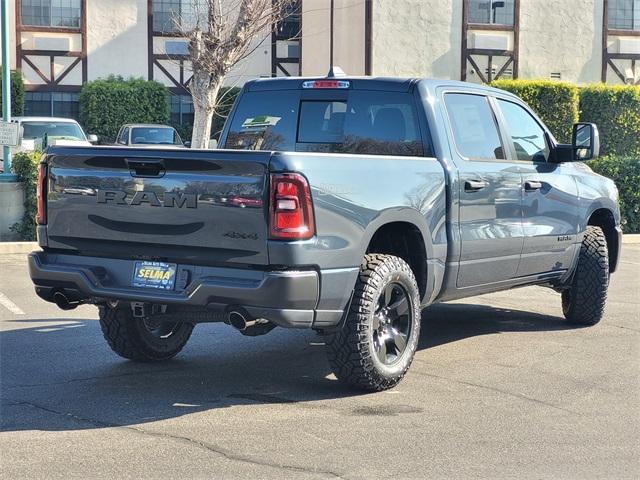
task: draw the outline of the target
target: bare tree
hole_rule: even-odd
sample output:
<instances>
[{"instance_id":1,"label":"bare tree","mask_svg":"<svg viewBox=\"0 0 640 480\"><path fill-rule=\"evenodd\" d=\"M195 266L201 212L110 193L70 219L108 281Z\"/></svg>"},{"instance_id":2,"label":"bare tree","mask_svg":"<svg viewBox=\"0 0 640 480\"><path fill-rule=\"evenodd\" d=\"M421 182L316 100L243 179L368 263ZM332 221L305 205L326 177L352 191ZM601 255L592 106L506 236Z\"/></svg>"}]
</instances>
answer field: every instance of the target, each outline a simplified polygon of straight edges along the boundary
<instances>
[{"instance_id":1,"label":"bare tree","mask_svg":"<svg viewBox=\"0 0 640 480\"><path fill-rule=\"evenodd\" d=\"M188 87L193 97L194 119L191 144L193 148L207 148L211 132L213 114L216 110L219 92L229 71L236 65L251 54L271 33L275 25L289 15L296 0L192 0L189 8L174 19L179 33L188 40L188 54L193 74Z\"/></svg>"}]
</instances>

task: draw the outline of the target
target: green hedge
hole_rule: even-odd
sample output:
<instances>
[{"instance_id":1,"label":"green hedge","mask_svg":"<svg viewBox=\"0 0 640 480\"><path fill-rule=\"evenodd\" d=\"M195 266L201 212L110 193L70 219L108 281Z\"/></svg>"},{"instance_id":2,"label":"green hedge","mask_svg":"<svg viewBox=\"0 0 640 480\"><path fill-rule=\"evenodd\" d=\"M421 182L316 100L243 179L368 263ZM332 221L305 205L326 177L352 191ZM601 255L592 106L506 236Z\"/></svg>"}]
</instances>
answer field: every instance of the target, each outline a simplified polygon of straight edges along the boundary
<instances>
[{"instance_id":1,"label":"green hedge","mask_svg":"<svg viewBox=\"0 0 640 480\"><path fill-rule=\"evenodd\" d=\"M24 85L21 73L13 70L10 75L11 79L11 116L17 116L22 115L24 111ZM0 88L0 114L1 116L3 102L2 99L2 92ZM2 80L2 74L0 71L0 84Z\"/></svg>"},{"instance_id":2,"label":"green hedge","mask_svg":"<svg viewBox=\"0 0 640 480\"><path fill-rule=\"evenodd\" d=\"M518 96L531 107L548 127L559 142L564 143L571 143L572 125L578 121L579 115L578 106L579 102L578 87L569 83L543 80L496 80L491 83L491 86L511 92Z\"/></svg>"},{"instance_id":3,"label":"green hedge","mask_svg":"<svg viewBox=\"0 0 640 480\"><path fill-rule=\"evenodd\" d=\"M23 183L25 191L25 213L21 222L14 224L10 229L18 234L21 240L28 241L32 241L36 239L36 229L35 218L37 206L36 192L37 184L37 167L41 157L41 152L17 152L13 158L12 165L13 170L17 175L19 181Z\"/></svg>"},{"instance_id":4,"label":"green hedge","mask_svg":"<svg viewBox=\"0 0 640 480\"><path fill-rule=\"evenodd\" d=\"M98 135L101 143L113 143L120 127L126 123L169 123L169 108L166 101L167 88L158 82L132 78L126 80L121 77L111 77L86 83L82 88L80 95L80 115L82 124L89 133Z\"/></svg>"},{"instance_id":5,"label":"green hedge","mask_svg":"<svg viewBox=\"0 0 640 480\"><path fill-rule=\"evenodd\" d=\"M601 155L619 155L640 158L640 86L620 86L592 85L580 89L580 99L581 121L597 123L601 136Z\"/></svg>"},{"instance_id":6,"label":"green hedge","mask_svg":"<svg viewBox=\"0 0 640 480\"><path fill-rule=\"evenodd\" d=\"M625 233L640 233L640 158L636 158L609 156L611 157L602 157L588 162L588 164L595 172L612 179L615 183L619 191L620 197L619 201L621 212L623 228Z\"/></svg>"}]
</instances>

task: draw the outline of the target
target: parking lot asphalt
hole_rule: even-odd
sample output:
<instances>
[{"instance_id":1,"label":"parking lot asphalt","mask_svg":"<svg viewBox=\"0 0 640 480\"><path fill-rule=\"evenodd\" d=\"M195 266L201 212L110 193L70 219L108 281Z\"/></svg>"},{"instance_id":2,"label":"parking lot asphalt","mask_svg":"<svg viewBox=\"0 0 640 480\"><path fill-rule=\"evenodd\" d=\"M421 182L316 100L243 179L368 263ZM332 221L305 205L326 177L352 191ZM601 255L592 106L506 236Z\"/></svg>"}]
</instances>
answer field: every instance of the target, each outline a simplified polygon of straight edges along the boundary
<instances>
[{"instance_id":1,"label":"parking lot asphalt","mask_svg":"<svg viewBox=\"0 0 640 480\"><path fill-rule=\"evenodd\" d=\"M0 255L0 478L291 478L295 479L452 478L640 478L640 245L625 245L619 272L613 276L605 319L593 328L575 328L562 320L559 295L549 289L530 287L433 306L424 311L420 347L408 376L395 390L369 395L343 387L332 375L324 355L322 338L312 332L277 329L262 338L247 338L223 324L198 325L186 349L174 361L153 365L132 363L114 356L102 338L95 308L86 306L64 313L34 296L23 255Z\"/></svg>"}]
</instances>

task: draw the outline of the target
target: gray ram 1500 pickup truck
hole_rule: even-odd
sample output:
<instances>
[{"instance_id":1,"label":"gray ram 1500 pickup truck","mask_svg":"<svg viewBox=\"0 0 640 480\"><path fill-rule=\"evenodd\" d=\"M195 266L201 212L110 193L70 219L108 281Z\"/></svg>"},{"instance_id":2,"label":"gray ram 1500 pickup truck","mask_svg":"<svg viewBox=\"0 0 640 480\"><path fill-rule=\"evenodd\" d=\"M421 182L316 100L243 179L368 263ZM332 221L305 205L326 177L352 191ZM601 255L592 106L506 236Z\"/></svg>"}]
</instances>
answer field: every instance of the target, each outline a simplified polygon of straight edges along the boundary
<instances>
[{"instance_id":1,"label":"gray ram 1500 pickup truck","mask_svg":"<svg viewBox=\"0 0 640 480\"><path fill-rule=\"evenodd\" d=\"M267 333L274 327L311 328L325 335L328 359L338 379L366 389L379 390L394 387L408 370L418 344L421 310L429 304L528 285L544 285L560 292L567 322L592 325L602 319L610 273L615 271L620 252L621 232L616 186L582 163L598 154L599 140L595 124L575 124L572 144L559 144L538 117L518 97L500 90L454 81L331 77L313 79L266 79L247 82L235 104L220 137L221 150L134 149L114 147L50 147L39 167L38 238L42 250L29 255L30 273L39 296L67 310L85 302L98 305L101 328L112 350L126 358L143 361L167 360L181 351L198 322L225 321L248 336Z\"/></svg>"}]
</instances>

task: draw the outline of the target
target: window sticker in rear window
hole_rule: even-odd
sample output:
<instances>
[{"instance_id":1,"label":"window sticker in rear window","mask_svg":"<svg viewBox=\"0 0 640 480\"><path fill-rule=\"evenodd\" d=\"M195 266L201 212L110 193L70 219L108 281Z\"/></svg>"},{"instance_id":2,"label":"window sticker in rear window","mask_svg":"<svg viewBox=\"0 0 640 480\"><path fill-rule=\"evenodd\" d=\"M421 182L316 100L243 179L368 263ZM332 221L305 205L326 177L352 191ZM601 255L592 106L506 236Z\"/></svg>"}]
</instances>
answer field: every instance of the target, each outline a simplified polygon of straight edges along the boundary
<instances>
[{"instance_id":1,"label":"window sticker in rear window","mask_svg":"<svg viewBox=\"0 0 640 480\"><path fill-rule=\"evenodd\" d=\"M295 151L295 131L298 111L299 96L298 92L278 92L277 101L265 92L248 92L242 96L234 115L224 147L230 149Z\"/></svg>"}]
</instances>

